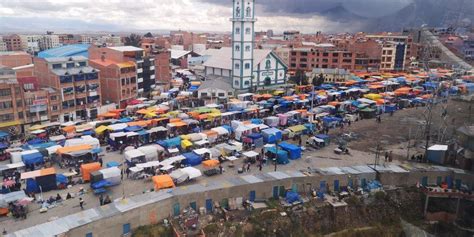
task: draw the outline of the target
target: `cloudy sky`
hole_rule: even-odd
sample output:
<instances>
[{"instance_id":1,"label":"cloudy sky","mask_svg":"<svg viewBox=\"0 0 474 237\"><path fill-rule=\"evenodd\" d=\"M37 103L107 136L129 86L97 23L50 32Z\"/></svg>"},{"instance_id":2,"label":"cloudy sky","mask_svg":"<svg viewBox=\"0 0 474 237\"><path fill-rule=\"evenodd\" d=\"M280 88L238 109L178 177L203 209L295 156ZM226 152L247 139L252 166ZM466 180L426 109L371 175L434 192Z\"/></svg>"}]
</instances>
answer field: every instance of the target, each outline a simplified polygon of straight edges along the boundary
<instances>
[{"instance_id":1,"label":"cloudy sky","mask_svg":"<svg viewBox=\"0 0 474 237\"><path fill-rule=\"evenodd\" d=\"M61 31L139 31L174 30L178 29L200 31L229 31L231 26L229 19L231 12L231 0L0 0L0 32L23 31L42 31L46 30ZM313 33L317 31L330 32L346 32L392 30L399 30L403 27L422 24L440 24L448 6L456 5L451 1L466 3L473 6L460 6L460 9L468 9L462 17L472 18L474 7L474 0L296 0L257 0L257 19L256 30L263 30L272 29L277 32L289 29L293 29L308 33Z\"/></svg>"}]
</instances>

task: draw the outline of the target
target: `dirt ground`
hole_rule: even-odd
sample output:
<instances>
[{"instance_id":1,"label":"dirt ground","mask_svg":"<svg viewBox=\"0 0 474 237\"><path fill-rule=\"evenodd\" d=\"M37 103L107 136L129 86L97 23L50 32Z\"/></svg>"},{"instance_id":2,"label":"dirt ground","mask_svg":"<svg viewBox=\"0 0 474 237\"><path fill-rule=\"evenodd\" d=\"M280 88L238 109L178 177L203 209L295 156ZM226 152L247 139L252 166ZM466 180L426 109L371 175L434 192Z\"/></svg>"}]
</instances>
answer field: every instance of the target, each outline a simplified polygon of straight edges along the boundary
<instances>
[{"instance_id":1,"label":"dirt ground","mask_svg":"<svg viewBox=\"0 0 474 237\"><path fill-rule=\"evenodd\" d=\"M403 154L399 154L399 159L406 159L406 153L407 142L410 137L412 153L421 152L420 147L425 145L424 126L425 119L424 114L428 110L424 107L417 108L403 109L394 113L391 117L388 113L382 116L380 125L374 119L362 120L354 123L349 127L346 126L343 130L339 129L335 129L330 132L331 135L338 136L344 133L351 132L355 134L356 138L349 141L348 146L349 148L361 151L368 151L375 152L378 143L382 149L387 150L400 149L404 151ZM431 144L438 142L438 133L439 129L444 123L441 116L446 106L447 110L446 126L447 124L446 135L444 141L454 138L453 134L458 127L468 124L473 124L474 118L474 111L472 111L472 117L469 122L470 116L469 106L474 103L451 100L446 105L442 104L435 105L432 111L433 119L431 133ZM416 140L418 140L417 149L412 149Z\"/></svg>"}]
</instances>

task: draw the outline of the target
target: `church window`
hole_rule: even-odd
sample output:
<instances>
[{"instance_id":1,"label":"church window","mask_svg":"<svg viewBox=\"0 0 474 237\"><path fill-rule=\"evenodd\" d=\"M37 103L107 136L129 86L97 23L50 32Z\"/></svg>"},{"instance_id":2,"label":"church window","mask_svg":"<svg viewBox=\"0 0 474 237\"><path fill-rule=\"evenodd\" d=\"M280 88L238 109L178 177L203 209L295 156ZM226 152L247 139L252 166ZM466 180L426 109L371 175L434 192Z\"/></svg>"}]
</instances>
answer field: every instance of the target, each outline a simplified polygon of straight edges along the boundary
<instances>
[{"instance_id":1,"label":"church window","mask_svg":"<svg viewBox=\"0 0 474 237\"><path fill-rule=\"evenodd\" d=\"M240 46L238 45L235 46L235 51L240 51Z\"/></svg>"},{"instance_id":2,"label":"church window","mask_svg":"<svg viewBox=\"0 0 474 237\"><path fill-rule=\"evenodd\" d=\"M249 81L245 81L244 84L245 85L249 85L251 83Z\"/></svg>"},{"instance_id":3,"label":"church window","mask_svg":"<svg viewBox=\"0 0 474 237\"><path fill-rule=\"evenodd\" d=\"M237 34L240 34L240 28L238 26L235 30L236 35Z\"/></svg>"},{"instance_id":4,"label":"church window","mask_svg":"<svg viewBox=\"0 0 474 237\"><path fill-rule=\"evenodd\" d=\"M270 60L266 60L265 69L270 69L271 67L271 61Z\"/></svg>"},{"instance_id":5,"label":"church window","mask_svg":"<svg viewBox=\"0 0 474 237\"><path fill-rule=\"evenodd\" d=\"M250 34L250 30L251 32L250 28L246 28L245 31L246 34Z\"/></svg>"},{"instance_id":6,"label":"church window","mask_svg":"<svg viewBox=\"0 0 474 237\"><path fill-rule=\"evenodd\" d=\"M248 7L246 9L246 17L251 17L251 9L252 8Z\"/></svg>"},{"instance_id":7,"label":"church window","mask_svg":"<svg viewBox=\"0 0 474 237\"><path fill-rule=\"evenodd\" d=\"M250 63L245 63L245 69L250 69Z\"/></svg>"},{"instance_id":8,"label":"church window","mask_svg":"<svg viewBox=\"0 0 474 237\"><path fill-rule=\"evenodd\" d=\"M236 8L236 17L240 17L240 8L238 5Z\"/></svg>"},{"instance_id":9,"label":"church window","mask_svg":"<svg viewBox=\"0 0 474 237\"><path fill-rule=\"evenodd\" d=\"M239 63L235 63L234 68L236 69L240 69L240 67Z\"/></svg>"},{"instance_id":10,"label":"church window","mask_svg":"<svg viewBox=\"0 0 474 237\"><path fill-rule=\"evenodd\" d=\"M245 47L245 51L249 52L250 50L250 46L248 45L246 46Z\"/></svg>"}]
</instances>

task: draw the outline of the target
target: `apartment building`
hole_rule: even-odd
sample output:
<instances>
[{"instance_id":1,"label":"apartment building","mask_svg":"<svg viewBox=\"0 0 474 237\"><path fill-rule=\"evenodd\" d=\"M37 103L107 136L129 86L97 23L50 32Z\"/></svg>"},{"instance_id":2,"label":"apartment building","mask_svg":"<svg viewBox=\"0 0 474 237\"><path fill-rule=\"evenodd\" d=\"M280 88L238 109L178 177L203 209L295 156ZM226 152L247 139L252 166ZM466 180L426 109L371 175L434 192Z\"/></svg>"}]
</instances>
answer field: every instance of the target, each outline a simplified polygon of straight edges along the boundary
<instances>
[{"instance_id":1,"label":"apartment building","mask_svg":"<svg viewBox=\"0 0 474 237\"><path fill-rule=\"evenodd\" d=\"M155 74L155 58L150 56L145 56L145 51L141 48L136 47L132 46L120 46L118 47L90 47L89 52L89 59L95 63L98 63L98 66L102 64L103 60L101 59L106 59L103 61L109 61L112 63L131 63L135 65L136 70L135 74L136 82L136 95L133 97L146 95L151 89L155 82L156 75ZM106 68L110 63L105 63ZM119 78L115 78L118 80Z\"/></svg>"},{"instance_id":2,"label":"apartment building","mask_svg":"<svg viewBox=\"0 0 474 237\"><path fill-rule=\"evenodd\" d=\"M80 56L73 56L69 57L34 58L35 70L35 74L38 78L40 85L44 87L49 87L59 92L62 103L61 110L61 114L59 117L59 122L70 121L77 119L96 118L97 114L97 107L101 105L101 93L99 77L99 70L90 66L86 57Z\"/></svg>"},{"instance_id":3,"label":"apartment building","mask_svg":"<svg viewBox=\"0 0 474 237\"><path fill-rule=\"evenodd\" d=\"M25 118L24 125L27 126L38 122L45 121L59 121L59 117L61 112L61 106L60 95L57 91L50 88L41 88L39 84L38 78L34 77L26 77L22 78L18 78L18 82L23 90L23 100L25 104Z\"/></svg>"},{"instance_id":4,"label":"apartment building","mask_svg":"<svg viewBox=\"0 0 474 237\"><path fill-rule=\"evenodd\" d=\"M0 36L0 52L4 52L7 51L7 47L5 41L4 43L3 38L4 37Z\"/></svg>"},{"instance_id":5,"label":"apartment building","mask_svg":"<svg viewBox=\"0 0 474 237\"><path fill-rule=\"evenodd\" d=\"M25 114L22 92L21 88L16 78L15 71L10 68L4 66L0 66L0 130L11 134L13 138L18 137L22 132L22 126L24 122L24 118Z\"/></svg>"},{"instance_id":6,"label":"apartment building","mask_svg":"<svg viewBox=\"0 0 474 237\"><path fill-rule=\"evenodd\" d=\"M42 35L20 35L22 47L22 50L26 51L31 54L35 54L40 51L41 51L40 45L42 40Z\"/></svg>"},{"instance_id":7,"label":"apartment building","mask_svg":"<svg viewBox=\"0 0 474 237\"><path fill-rule=\"evenodd\" d=\"M409 66L411 57L417 58L418 57L418 53L419 45L414 42L413 40L413 36L410 34L404 34L398 33L386 32L386 33L366 35L365 38L370 39L376 40L378 41L385 46L386 41L387 42L392 43L394 42L398 44L398 45L403 44L405 45L404 64L404 68ZM401 50L401 46L399 46L400 51ZM381 66L381 68L387 68L382 66ZM388 56L390 55L386 55L386 57Z\"/></svg>"},{"instance_id":8,"label":"apartment building","mask_svg":"<svg viewBox=\"0 0 474 237\"><path fill-rule=\"evenodd\" d=\"M380 70L385 71L401 71L405 69L406 56L407 50L407 46L405 43L397 42L386 42L383 44L382 53L380 66Z\"/></svg>"},{"instance_id":9,"label":"apartment building","mask_svg":"<svg viewBox=\"0 0 474 237\"><path fill-rule=\"evenodd\" d=\"M52 34L48 34L46 35L42 35L40 42L40 46L39 44L41 50L46 50L54 48L61 46L59 42L59 36L57 35Z\"/></svg>"},{"instance_id":10,"label":"apartment building","mask_svg":"<svg viewBox=\"0 0 474 237\"><path fill-rule=\"evenodd\" d=\"M343 50L339 50L333 47L329 44L319 44L315 47L307 47L295 48L291 49L290 54L290 58L289 71L294 73L297 70L302 70L306 72L311 72L313 68L339 68L349 70L353 70L355 66L355 54L349 51Z\"/></svg>"},{"instance_id":11,"label":"apartment building","mask_svg":"<svg viewBox=\"0 0 474 237\"><path fill-rule=\"evenodd\" d=\"M22 49L22 45L20 36L16 34L12 34L14 35L3 36L3 42L5 43L7 51L21 51Z\"/></svg>"}]
</instances>

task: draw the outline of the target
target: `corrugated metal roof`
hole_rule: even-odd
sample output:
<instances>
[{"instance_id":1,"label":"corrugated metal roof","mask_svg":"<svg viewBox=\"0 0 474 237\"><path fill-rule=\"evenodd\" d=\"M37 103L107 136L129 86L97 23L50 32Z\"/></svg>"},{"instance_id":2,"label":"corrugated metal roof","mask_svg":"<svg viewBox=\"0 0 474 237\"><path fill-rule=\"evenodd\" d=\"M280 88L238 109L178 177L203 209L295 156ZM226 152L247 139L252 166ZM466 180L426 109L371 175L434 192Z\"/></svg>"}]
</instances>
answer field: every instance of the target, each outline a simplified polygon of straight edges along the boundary
<instances>
[{"instance_id":1,"label":"corrugated metal roof","mask_svg":"<svg viewBox=\"0 0 474 237\"><path fill-rule=\"evenodd\" d=\"M59 47L46 50L38 53L38 57L41 58L61 57L78 56L82 56L86 58L87 60L88 56L88 48L91 46L88 44L70 44L72 45L67 45Z\"/></svg>"}]
</instances>

